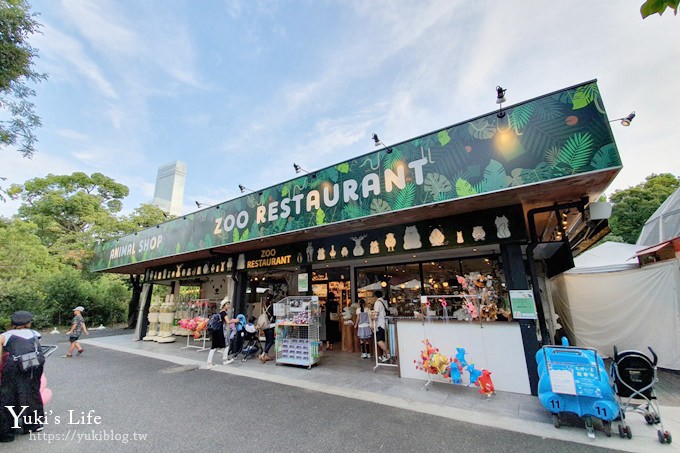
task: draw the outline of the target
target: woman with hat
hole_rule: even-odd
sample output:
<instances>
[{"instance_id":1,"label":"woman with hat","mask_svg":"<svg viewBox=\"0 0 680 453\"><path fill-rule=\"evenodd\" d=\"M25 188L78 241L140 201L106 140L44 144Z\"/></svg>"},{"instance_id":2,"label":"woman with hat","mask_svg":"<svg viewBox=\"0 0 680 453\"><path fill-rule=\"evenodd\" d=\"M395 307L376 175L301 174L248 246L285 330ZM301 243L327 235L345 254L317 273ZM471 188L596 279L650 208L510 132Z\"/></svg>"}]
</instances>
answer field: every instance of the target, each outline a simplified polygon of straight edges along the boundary
<instances>
[{"instance_id":1,"label":"woman with hat","mask_svg":"<svg viewBox=\"0 0 680 453\"><path fill-rule=\"evenodd\" d=\"M231 333L231 319L233 315L233 310L231 302L226 296L221 302L219 316L221 320L221 324L219 329L210 331L212 339L211 348L208 355L207 362L207 368L213 368L213 358L214 354L217 349L222 349L222 361L224 365L232 363L234 359L228 359L229 348L228 343L229 334Z\"/></svg>"},{"instance_id":2,"label":"woman with hat","mask_svg":"<svg viewBox=\"0 0 680 453\"><path fill-rule=\"evenodd\" d=\"M0 442L9 442L14 440L15 431L24 434L30 432L41 431L43 427L39 420L44 419L44 412L42 398L40 394L40 383L43 372L44 357L40 351L40 334L30 328L33 316L29 311L16 311L11 318L12 328L0 335ZM22 357L30 354L35 358L30 363L30 367L22 369ZM21 417L16 421L15 416L22 412L24 406L23 414L27 414L27 418ZM9 408L15 410L13 415Z\"/></svg>"}]
</instances>

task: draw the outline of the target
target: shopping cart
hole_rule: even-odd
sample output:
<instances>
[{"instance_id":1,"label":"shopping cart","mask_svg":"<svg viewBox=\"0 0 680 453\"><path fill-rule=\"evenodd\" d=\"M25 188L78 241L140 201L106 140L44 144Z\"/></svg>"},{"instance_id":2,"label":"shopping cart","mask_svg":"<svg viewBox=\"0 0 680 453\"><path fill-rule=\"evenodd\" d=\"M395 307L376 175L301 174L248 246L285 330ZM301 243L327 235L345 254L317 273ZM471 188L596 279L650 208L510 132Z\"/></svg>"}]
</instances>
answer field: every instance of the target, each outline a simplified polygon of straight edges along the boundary
<instances>
[{"instance_id":1,"label":"shopping cart","mask_svg":"<svg viewBox=\"0 0 680 453\"><path fill-rule=\"evenodd\" d=\"M539 376L538 397L543 406L552 413L554 427L559 428L561 424L560 414L568 412L584 418L588 437L595 438L593 418L601 419L605 436L611 437L611 421L619 416L619 406L602 360L595 349L566 346L544 346L536 355Z\"/></svg>"},{"instance_id":2,"label":"shopping cart","mask_svg":"<svg viewBox=\"0 0 680 453\"><path fill-rule=\"evenodd\" d=\"M655 385L658 381L656 364L658 360L657 356L650 346L648 348L652 355L651 359L641 352L630 350L619 352L616 346L614 346L614 355L610 373L614 382L614 388L620 405L620 416L619 433L621 437L633 438L630 426L626 425L625 416L626 412L636 412L642 414L649 425L657 424L661 427L657 432L659 442L671 444L672 440L671 434L665 430L661 421L660 410L654 389Z\"/></svg>"}]
</instances>

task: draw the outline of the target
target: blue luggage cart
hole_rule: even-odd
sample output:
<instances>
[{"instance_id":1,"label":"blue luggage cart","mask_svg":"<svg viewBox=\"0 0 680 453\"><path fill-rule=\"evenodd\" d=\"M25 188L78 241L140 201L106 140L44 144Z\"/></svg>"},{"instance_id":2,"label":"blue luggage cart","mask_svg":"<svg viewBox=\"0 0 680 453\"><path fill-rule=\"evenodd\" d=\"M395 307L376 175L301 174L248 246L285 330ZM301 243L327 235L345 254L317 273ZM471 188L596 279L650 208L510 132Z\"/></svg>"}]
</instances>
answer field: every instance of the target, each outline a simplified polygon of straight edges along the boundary
<instances>
[{"instance_id":1,"label":"blue luggage cart","mask_svg":"<svg viewBox=\"0 0 680 453\"><path fill-rule=\"evenodd\" d=\"M573 413L584 418L588 437L595 438L592 417L602 420L604 433L607 437L611 437L611 421L619 416L619 406L602 359L594 349L565 346L544 346L536 355L539 376L538 397L543 406L552 413L554 427L560 428L560 414L564 412Z\"/></svg>"}]
</instances>

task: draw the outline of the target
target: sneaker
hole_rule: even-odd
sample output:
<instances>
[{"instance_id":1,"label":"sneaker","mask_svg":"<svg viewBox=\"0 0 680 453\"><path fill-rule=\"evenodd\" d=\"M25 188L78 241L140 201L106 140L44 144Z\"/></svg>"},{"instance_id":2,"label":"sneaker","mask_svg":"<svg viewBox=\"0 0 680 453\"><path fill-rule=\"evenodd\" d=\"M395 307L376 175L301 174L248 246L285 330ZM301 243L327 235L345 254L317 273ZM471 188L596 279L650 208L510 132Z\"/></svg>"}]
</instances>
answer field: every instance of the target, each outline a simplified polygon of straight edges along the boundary
<instances>
[{"instance_id":1,"label":"sneaker","mask_svg":"<svg viewBox=\"0 0 680 453\"><path fill-rule=\"evenodd\" d=\"M371 358L371 354L369 353L367 353L366 356L367 359L370 359Z\"/></svg>"},{"instance_id":2,"label":"sneaker","mask_svg":"<svg viewBox=\"0 0 680 453\"><path fill-rule=\"evenodd\" d=\"M211 369L215 366L211 363L209 363L206 365L206 369Z\"/></svg>"},{"instance_id":3,"label":"sneaker","mask_svg":"<svg viewBox=\"0 0 680 453\"><path fill-rule=\"evenodd\" d=\"M67 354L60 357L64 358L72 358L72 355L71 354Z\"/></svg>"},{"instance_id":4,"label":"sneaker","mask_svg":"<svg viewBox=\"0 0 680 453\"><path fill-rule=\"evenodd\" d=\"M388 354L389 355L383 356L381 357L380 360L382 363L388 362L391 358L392 357Z\"/></svg>"},{"instance_id":5,"label":"sneaker","mask_svg":"<svg viewBox=\"0 0 680 453\"><path fill-rule=\"evenodd\" d=\"M233 361L234 363L234 358L230 358L232 359L225 360L223 361L223 365L227 365L232 363Z\"/></svg>"},{"instance_id":6,"label":"sneaker","mask_svg":"<svg viewBox=\"0 0 680 453\"><path fill-rule=\"evenodd\" d=\"M366 358L366 354L365 353L361 353L361 358L364 359Z\"/></svg>"},{"instance_id":7,"label":"sneaker","mask_svg":"<svg viewBox=\"0 0 680 453\"><path fill-rule=\"evenodd\" d=\"M79 357L84 351L84 349L82 349L78 351L77 354Z\"/></svg>"}]
</instances>

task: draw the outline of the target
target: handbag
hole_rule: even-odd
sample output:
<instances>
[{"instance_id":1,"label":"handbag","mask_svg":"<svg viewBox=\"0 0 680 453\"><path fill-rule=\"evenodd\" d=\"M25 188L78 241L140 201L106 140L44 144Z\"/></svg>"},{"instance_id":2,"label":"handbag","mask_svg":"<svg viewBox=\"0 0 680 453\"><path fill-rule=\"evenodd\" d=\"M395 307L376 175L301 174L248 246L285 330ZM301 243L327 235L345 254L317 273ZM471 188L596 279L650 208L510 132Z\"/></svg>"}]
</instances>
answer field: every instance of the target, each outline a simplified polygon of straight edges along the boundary
<instances>
[{"instance_id":1,"label":"handbag","mask_svg":"<svg viewBox=\"0 0 680 453\"><path fill-rule=\"evenodd\" d=\"M270 323L269 318L266 312L267 311L263 311L261 315L258 317L257 322L256 324L259 329L264 330L270 328Z\"/></svg>"},{"instance_id":2,"label":"handbag","mask_svg":"<svg viewBox=\"0 0 680 453\"><path fill-rule=\"evenodd\" d=\"M339 319L339 314L336 312L331 312L329 316L329 319L332 321L338 321Z\"/></svg>"}]
</instances>

